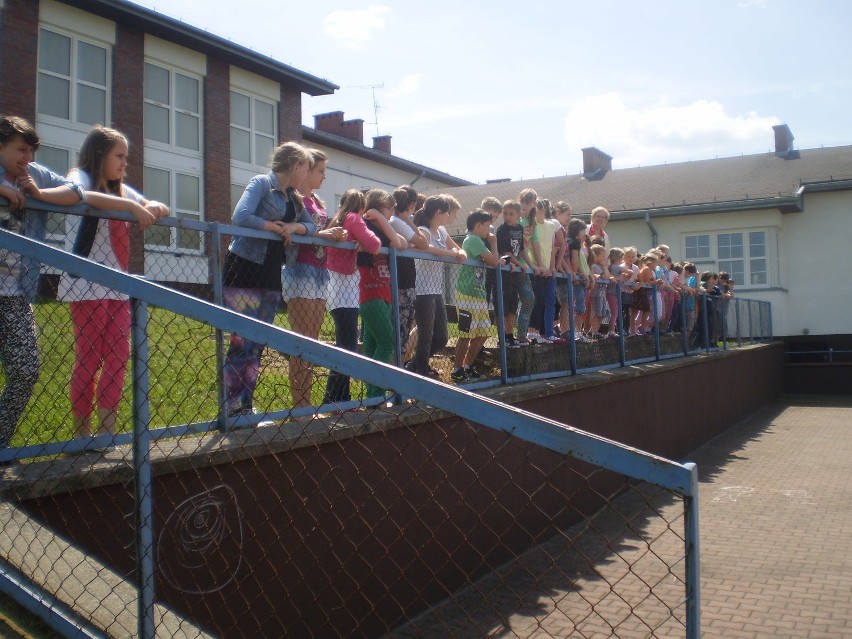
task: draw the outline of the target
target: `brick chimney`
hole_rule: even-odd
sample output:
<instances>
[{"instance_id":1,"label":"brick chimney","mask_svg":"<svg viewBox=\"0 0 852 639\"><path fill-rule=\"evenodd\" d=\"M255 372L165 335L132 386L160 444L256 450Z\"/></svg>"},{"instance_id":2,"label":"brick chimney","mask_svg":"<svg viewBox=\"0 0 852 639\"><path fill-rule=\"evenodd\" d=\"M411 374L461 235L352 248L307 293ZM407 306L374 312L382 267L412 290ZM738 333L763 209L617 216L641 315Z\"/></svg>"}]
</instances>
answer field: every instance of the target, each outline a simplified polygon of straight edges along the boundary
<instances>
[{"instance_id":1,"label":"brick chimney","mask_svg":"<svg viewBox=\"0 0 852 639\"><path fill-rule=\"evenodd\" d=\"M335 111L326 113L320 114L314 116L315 122L315 129L328 133L335 134L335 135L339 134L339 129L344 119L344 111Z\"/></svg>"},{"instance_id":2,"label":"brick chimney","mask_svg":"<svg viewBox=\"0 0 852 639\"><path fill-rule=\"evenodd\" d=\"M775 141L775 156L787 159L792 159L798 156L793 146L794 137L787 123L773 126Z\"/></svg>"},{"instance_id":3,"label":"brick chimney","mask_svg":"<svg viewBox=\"0 0 852 639\"><path fill-rule=\"evenodd\" d=\"M341 122L337 134L338 135L362 144L364 139L363 132L364 119L354 119Z\"/></svg>"},{"instance_id":4,"label":"brick chimney","mask_svg":"<svg viewBox=\"0 0 852 639\"><path fill-rule=\"evenodd\" d=\"M583 169L584 177L589 180L598 179L602 179L607 172L612 170L612 157L603 152L595 147L582 148L583 158Z\"/></svg>"},{"instance_id":5,"label":"brick chimney","mask_svg":"<svg viewBox=\"0 0 852 639\"><path fill-rule=\"evenodd\" d=\"M388 135L379 136L373 137L373 149L389 154L391 154L391 142L392 136Z\"/></svg>"}]
</instances>

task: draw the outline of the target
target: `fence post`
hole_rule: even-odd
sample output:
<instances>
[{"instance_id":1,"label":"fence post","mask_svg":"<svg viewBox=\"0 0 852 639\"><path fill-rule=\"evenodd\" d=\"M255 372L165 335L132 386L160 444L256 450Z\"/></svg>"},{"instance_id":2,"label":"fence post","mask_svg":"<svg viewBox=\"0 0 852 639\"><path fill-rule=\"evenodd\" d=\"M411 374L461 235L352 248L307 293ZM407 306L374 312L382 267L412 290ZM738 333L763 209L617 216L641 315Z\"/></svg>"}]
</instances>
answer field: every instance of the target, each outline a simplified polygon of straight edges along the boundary
<instances>
[{"instance_id":1,"label":"fence post","mask_svg":"<svg viewBox=\"0 0 852 639\"><path fill-rule=\"evenodd\" d=\"M741 328L740 305L739 300L735 299L735 312L737 336L737 345L738 347L742 345L742 332Z\"/></svg>"},{"instance_id":2,"label":"fence post","mask_svg":"<svg viewBox=\"0 0 852 639\"><path fill-rule=\"evenodd\" d=\"M508 381L507 345L506 340L504 316L503 291L502 275L503 271L499 262L495 270L495 294L494 292L495 321L497 325L499 357L500 357L501 383L505 385Z\"/></svg>"},{"instance_id":3,"label":"fence post","mask_svg":"<svg viewBox=\"0 0 852 639\"><path fill-rule=\"evenodd\" d=\"M396 249L392 246L388 248L388 261L391 287L392 301L391 307L392 313L392 321L394 340L395 363L397 367L402 367L404 355L401 351L402 340L401 336L400 313L400 302L399 298L397 260L396 255ZM400 393L395 393L392 401L396 404L401 403L402 399Z\"/></svg>"},{"instance_id":4,"label":"fence post","mask_svg":"<svg viewBox=\"0 0 852 639\"><path fill-rule=\"evenodd\" d=\"M689 352L689 336L687 333L687 329L688 325L687 318L686 303L688 295L683 292L680 292L680 299L681 311L680 318L682 338L682 343L684 356L688 356Z\"/></svg>"},{"instance_id":5,"label":"fence post","mask_svg":"<svg viewBox=\"0 0 852 639\"><path fill-rule=\"evenodd\" d=\"M698 475L697 466L693 463L683 464L690 472L690 489L689 494L684 495L684 526L686 551L685 572L686 602L686 639L700 639L700 556L698 484Z\"/></svg>"},{"instance_id":6,"label":"fence post","mask_svg":"<svg viewBox=\"0 0 852 639\"><path fill-rule=\"evenodd\" d=\"M221 236L219 223L211 223L211 271L213 300L216 305L224 306L221 261L220 252ZM218 327L215 331L216 363L216 381L218 406L217 411L217 418L218 428L222 431L226 431L225 393L223 373L224 351L224 340L223 333Z\"/></svg>"},{"instance_id":7,"label":"fence post","mask_svg":"<svg viewBox=\"0 0 852 639\"><path fill-rule=\"evenodd\" d=\"M135 476L136 540L137 576L139 589L138 600L138 636L143 639L153 639L155 635L154 600L153 504L150 452L151 437L150 432L148 368L149 364L147 339L148 317L146 304L136 299L132 299L133 317L132 333L133 341L132 359L133 381L133 461Z\"/></svg>"},{"instance_id":8,"label":"fence post","mask_svg":"<svg viewBox=\"0 0 852 639\"><path fill-rule=\"evenodd\" d=\"M749 300L748 307L749 330L750 336L750 342L753 344L755 341L754 328L753 321L752 304Z\"/></svg>"},{"instance_id":9,"label":"fence post","mask_svg":"<svg viewBox=\"0 0 852 639\"><path fill-rule=\"evenodd\" d=\"M568 283L568 305L570 310L569 315L569 342L571 374L576 376L577 372L577 345L575 333L575 304L573 287L575 274L570 273Z\"/></svg>"},{"instance_id":10,"label":"fence post","mask_svg":"<svg viewBox=\"0 0 852 639\"><path fill-rule=\"evenodd\" d=\"M655 287L650 287L652 300L652 309L654 325L655 355L656 362L661 359L661 347L660 330L659 311L660 313L659 305L657 301L657 295L658 289Z\"/></svg>"},{"instance_id":11,"label":"fence post","mask_svg":"<svg viewBox=\"0 0 852 639\"><path fill-rule=\"evenodd\" d=\"M619 345L620 365L623 369L626 365L625 329L623 319L622 289L622 285L621 281L616 281L617 312L616 325L619 337Z\"/></svg>"}]
</instances>

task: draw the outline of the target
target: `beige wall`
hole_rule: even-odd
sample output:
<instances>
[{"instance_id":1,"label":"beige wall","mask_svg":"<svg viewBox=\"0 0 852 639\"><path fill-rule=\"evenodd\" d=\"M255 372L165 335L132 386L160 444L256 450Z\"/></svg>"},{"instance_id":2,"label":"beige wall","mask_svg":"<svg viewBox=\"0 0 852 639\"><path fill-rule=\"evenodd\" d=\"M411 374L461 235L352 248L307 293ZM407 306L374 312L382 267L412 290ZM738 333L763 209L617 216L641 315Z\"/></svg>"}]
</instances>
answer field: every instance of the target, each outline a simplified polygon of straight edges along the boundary
<instances>
[{"instance_id":1,"label":"beige wall","mask_svg":"<svg viewBox=\"0 0 852 639\"><path fill-rule=\"evenodd\" d=\"M401 170L319 144L314 144L306 141L307 145L321 150L327 154L329 158L327 165L326 180L323 186L318 192L332 214L336 202L335 198L351 188L365 189L379 188L392 192L396 186L410 183L417 178L419 174ZM413 186L419 191L447 186L446 184L425 177L418 180Z\"/></svg>"},{"instance_id":2,"label":"beige wall","mask_svg":"<svg viewBox=\"0 0 852 639\"><path fill-rule=\"evenodd\" d=\"M658 243L669 244L674 260L682 260L684 255L684 236L692 233L758 229L770 231L767 240L770 283L768 287L751 287L738 283L736 290L739 297L772 302L773 331L776 336L810 334L852 334L852 315L849 311L848 291L850 287L840 265L844 264L852 246L852 191L806 194L804 212L782 214L777 209L670 217L651 218L658 235ZM641 252L651 248L651 231L643 220L615 220L607 228L612 246L635 245ZM696 263L700 270L715 270L715 265Z\"/></svg>"}]
</instances>

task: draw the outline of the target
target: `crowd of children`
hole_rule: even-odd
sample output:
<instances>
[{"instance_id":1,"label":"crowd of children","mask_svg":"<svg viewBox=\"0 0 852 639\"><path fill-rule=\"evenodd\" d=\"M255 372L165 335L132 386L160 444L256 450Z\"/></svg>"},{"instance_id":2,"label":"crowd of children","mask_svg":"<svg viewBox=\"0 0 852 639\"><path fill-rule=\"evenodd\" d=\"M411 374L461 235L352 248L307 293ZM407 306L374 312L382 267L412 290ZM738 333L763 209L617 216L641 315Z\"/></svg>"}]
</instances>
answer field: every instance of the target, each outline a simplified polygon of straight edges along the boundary
<instances>
[{"instance_id":1,"label":"crowd of children","mask_svg":"<svg viewBox=\"0 0 852 639\"><path fill-rule=\"evenodd\" d=\"M648 334L686 330L696 342L724 336L726 303L733 295L733 283L727 274L703 273L699 279L695 264L674 264L665 244L641 254L633 247L611 248L605 228L611 215L603 206L591 211L591 225L573 215L568 202L551 203L528 188L504 203L490 196L466 218L467 235L459 245L446 230L461 207L452 195L423 196L405 184L391 193L379 189L344 192L334 216L315 193L325 178L327 158L323 152L289 141L275 148L269 173L252 177L233 213L233 224L276 233L278 240L233 236L225 258L222 277L225 306L246 315L271 323L284 299L293 331L317 339L327 309L333 319L337 347L357 350L360 317L365 355L387 363L398 361L417 374L439 378L430 361L449 341L447 302L452 289L459 330L451 379L460 383L482 378L474 364L488 337L496 333L491 314L497 311L495 267L501 267L502 321L508 348ZM22 212L25 195L64 206L84 201L98 208L130 211L142 229L169 212L165 205L149 201L123 183L128 151L128 140L116 130L96 126L81 148L79 166L65 179L31 162L40 141L31 125L20 118L4 115L0 121L0 194L10 202L0 221L5 228L39 238L44 237L44 215ZM93 434L92 410L97 404L100 432L113 433L128 358L129 306L126 296L65 273L60 279L59 299L71 303L76 355L70 391L74 429L79 437ZM39 269L6 250L0 257L0 355L6 370L6 384L0 399L0 448L7 446L39 374L30 296ZM70 223L67 250L126 272L129 253L128 223L82 216ZM223 366L227 416L251 415L263 347L233 333ZM290 358L290 392L293 407L350 400L350 379L330 371L323 393L314 398L313 366L298 358ZM390 266L384 247L419 250L444 261L397 257L399 326L393 324ZM334 242L354 242L357 249L289 242L294 235L313 235ZM384 389L369 384L366 396L382 396ZM446 258L463 266L448 270ZM696 321L703 311L708 321Z\"/></svg>"}]
</instances>

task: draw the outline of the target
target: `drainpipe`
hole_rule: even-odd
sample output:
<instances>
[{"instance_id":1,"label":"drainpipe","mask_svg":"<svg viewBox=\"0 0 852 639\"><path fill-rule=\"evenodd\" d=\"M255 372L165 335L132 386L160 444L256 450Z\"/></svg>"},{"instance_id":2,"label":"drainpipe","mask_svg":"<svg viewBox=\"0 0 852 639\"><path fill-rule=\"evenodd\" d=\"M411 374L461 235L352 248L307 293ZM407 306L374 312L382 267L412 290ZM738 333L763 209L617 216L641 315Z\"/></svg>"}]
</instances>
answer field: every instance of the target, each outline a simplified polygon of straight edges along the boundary
<instances>
[{"instance_id":1,"label":"drainpipe","mask_svg":"<svg viewBox=\"0 0 852 639\"><path fill-rule=\"evenodd\" d=\"M408 185L413 187L416 182L420 179L425 176L426 170L424 169L418 176L409 183L410 184Z\"/></svg>"},{"instance_id":2,"label":"drainpipe","mask_svg":"<svg viewBox=\"0 0 852 639\"><path fill-rule=\"evenodd\" d=\"M655 248L658 244L658 234L656 229L651 221L650 212L646 211L645 214L645 221L651 233L651 246Z\"/></svg>"}]
</instances>

